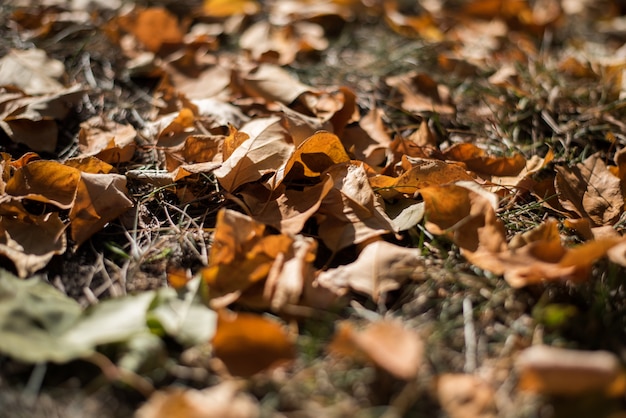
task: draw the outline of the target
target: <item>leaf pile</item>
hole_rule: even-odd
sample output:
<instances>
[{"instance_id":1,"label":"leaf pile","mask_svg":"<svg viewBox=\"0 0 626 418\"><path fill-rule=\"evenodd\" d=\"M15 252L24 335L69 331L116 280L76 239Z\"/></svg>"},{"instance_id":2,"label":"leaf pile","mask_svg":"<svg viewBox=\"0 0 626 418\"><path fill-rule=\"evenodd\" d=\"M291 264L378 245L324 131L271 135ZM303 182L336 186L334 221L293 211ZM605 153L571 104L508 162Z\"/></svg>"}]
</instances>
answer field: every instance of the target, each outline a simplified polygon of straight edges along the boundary
<instances>
[{"instance_id":1,"label":"leaf pile","mask_svg":"<svg viewBox=\"0 0 626 418\"><path fill-rule=\"evenodd\" d=\"M25 279L49 270L53 260L70 259L100 238L122 232L126 242L108 245L123 261L107 265L118 272L124 293L135 277L152 273L170 286L103 301L86 309L69 297L55 293L38 279L20 281L5 272L0 280L3 319L0 352L25 363L64 362L80 359L95 363L110 379L123 381L151 399L137 411L138 418L167 416L169 409L188 416L258 416L260 406L233 377L256 380L274 370L293 370L302 358L302 323L318 315L340 319L349 311L362 318L339 321L322 348L340 371L346 358L372 365L380 377L403 387L399 395L380 401L401 416L412 407L411 394L434 382L436 403L451 416L496 416L495 390L502 378L479 376L471 362L453 373L424 372L428 335L392 318L412 286L436 279L430 269L453 261L458 269L541 294L544 288L588 285L600 260L616 272L626 266L624 227L626 188L623 61L620 3L607 1L604 12L590 4L552 0L397 2L393 0L305 1L206 0L200 4L144 7L134 3L114 9L95 1L91 14L82 3L11 7L4 20L15 32L12 46L3 45L0 61L0 253L4 267ZM606 397L624 396L626 379L614 354L583 355L563 349L541 351L525 340L515 351L524 350L515 364L521 389L562 397L597 392ZM381 60L352 44L335 59L334 74L321 80L314 68L332 65L333 46L360 28L382 30L393 43L382 60L393 62L380 73ZM177 354L190 370L201 370L204 389L154 390L169 383L154 370L176 377L181 371L161 360ZM471 356L473 314L469 297L462 300L466 351ZM54 47L60 40L75 44L88 30L98 33L70 56ZM610 40L604 46L571 31L583 22ZM172 241L196 254L195 262L172 256ZM144 266L165 258L155 274ZM213 414L201 406L217 398Z\"/></svg>"}]
</instances>

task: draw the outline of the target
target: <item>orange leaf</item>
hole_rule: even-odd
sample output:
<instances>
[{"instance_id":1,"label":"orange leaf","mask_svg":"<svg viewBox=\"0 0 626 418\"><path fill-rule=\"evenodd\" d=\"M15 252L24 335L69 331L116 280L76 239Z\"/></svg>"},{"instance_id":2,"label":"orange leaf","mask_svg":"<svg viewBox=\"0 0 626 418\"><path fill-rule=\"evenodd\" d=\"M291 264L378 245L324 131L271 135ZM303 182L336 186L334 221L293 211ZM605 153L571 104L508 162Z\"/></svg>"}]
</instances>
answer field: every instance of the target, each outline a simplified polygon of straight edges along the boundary
<instances>
[{"instance_id":1,"label":"orange leaf","mask_svg":"<svg viewBox=\"0 0 626 418\"><path fill-rule=\"evenodd\" d=\"M475 145L470 143L462 143L454 145L443 152L444 158L465 163L468 169L478 173L497 176L516 176L526 165L526 159L520 154L516 154L511 157L496 157L488 156L486 152Z\"/></svg>"},{"instance_id":2,"label":"orange leaf","mask_svg":"<svg viewBox=\"0 0 626 418\"><path fill-rule=\"evenodd\" d=\"M435 82L431 77L425 74L413 71L408 73L387 78L386 83L391 87L396 88L403 98L402 107L406 110L413 113L432 112L444 115L453 115L456 111L455 107L452 102L448 88Z\"/></svg>"},{"instance_id":3,"label":"orange leaf","mask_svg":"<svg viewBox=\"0 0 626 418\"><path fill-rule=\"evenodd\" d=\"M620 179L609 171L599 155L595 154L573 167L556 166L555 188L559 195L559 201L564 208L574 212L583 217L591 219L595 225L612 225L618 221L624 206L624 197L621 190Z\"/></svg>"},{"instance_id":4,"label":"orange leaf","mask_svg":"<svg viewBox=\"0 0 626 418\"><path fill-rule=\"evenodd\" d=\"M279 366L295 358L295 348L291 338L279 323L258 315L246 313L235 314L230 312L219 311L216 332L212 342L214 355L221 360L232 375L244 377L249 377L261 371Z\"/></svg>"},{"instance_id":5,"label":"orange leaf","mask_svg":"<svg viewBox=\"0 0 626 418\"><path fill-rule=\"evenodd\" d=\"M120 25L127 31L131 33L149 50L153 52L158 52L164 44L177 44L182 42L184 33L180 26L177 18L164 8L155 7L141 10L130 15L121 17L119 21Z\"/></svg>"},{"instance_id":6,"label":"orange leaf","mask_svg":"<svg viewBox=\"0 0 626 418\"><path fill-rule=\"evenodd\" d=\"M537 345L523 351L516 360L516 368L520 376L519 387L523 390L531 391L546 395L551 395L575 397L587 394L601 394L613 397L621 396L626 389L626 376L622 370L619 359L613 354L605 351L589 351L575 350Z\"/></svg>"},{"instance_id":7,"label":"orange leaf","mask_svg":"<svg viewBox=\"0 0 626 418\"><path fill-rule=\"evenodd\" d=\"M423 360L424 346L420 336L414 331L406 329L399 323L395 321L384 320L367 325L363 330L357 330L348 320L339 324L337 333L328 347L329 352L342 356L363 358L400 379L411 380L416 377L422 365Z\"/></svg>"}]
</instances>

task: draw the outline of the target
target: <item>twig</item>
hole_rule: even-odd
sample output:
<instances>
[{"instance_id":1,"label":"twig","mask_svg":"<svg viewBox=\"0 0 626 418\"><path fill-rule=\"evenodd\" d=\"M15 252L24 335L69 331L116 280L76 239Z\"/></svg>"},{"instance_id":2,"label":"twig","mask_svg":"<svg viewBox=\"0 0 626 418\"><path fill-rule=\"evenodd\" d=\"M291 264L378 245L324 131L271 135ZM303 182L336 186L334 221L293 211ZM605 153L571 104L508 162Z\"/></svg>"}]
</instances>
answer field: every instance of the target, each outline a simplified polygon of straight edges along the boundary
<instances>
[{"instance_id":1,"label":"twig","mask_svg":"<svg viewBox=\"0 0 626 418\"><path fill-rule=\"evenodd\" d=\"M467 373L472 373L476 368L476 335L473 320L473 309L471 300L467 297L463 301L464 334L466 350L465 354L466 360L464 370Z\"/></svg>"}]
</instances>

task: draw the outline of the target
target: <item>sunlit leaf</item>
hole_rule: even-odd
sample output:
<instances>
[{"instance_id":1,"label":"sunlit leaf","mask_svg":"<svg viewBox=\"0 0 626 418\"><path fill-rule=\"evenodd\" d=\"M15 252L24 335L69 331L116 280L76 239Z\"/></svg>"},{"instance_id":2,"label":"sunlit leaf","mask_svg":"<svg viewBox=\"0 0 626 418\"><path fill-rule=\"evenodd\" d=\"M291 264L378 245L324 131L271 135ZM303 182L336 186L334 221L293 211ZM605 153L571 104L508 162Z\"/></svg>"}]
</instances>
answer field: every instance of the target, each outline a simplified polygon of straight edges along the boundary
<instances>
[{"instance_id":1,"label":"sunlit leaf","mask_svg":"<svg viewBox=\"0 0 626 418\"><path fill-rule=\"evenodd\" d=\"M259 315L246 313L219 312L216 334L212 340L212 344L215 356L223 362L229 372L236 376L248 377L264 370L278 366L294 359L295 355L295 348L291 338L279 323Z\"/></svg>"}]
</instances>

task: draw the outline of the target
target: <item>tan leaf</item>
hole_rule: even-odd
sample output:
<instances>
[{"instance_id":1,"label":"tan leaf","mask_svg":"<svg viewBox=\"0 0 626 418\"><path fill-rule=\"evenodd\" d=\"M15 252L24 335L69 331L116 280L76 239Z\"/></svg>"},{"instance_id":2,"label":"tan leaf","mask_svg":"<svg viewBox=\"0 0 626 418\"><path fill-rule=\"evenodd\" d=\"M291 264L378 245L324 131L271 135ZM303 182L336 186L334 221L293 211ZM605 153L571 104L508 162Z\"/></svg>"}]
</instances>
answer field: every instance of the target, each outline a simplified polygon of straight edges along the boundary
<instances>
[{"instance_id":1,"label":"tan leaf","mask_svg":"<svg viewBox=\"0 0 626 418\"><path fill-rule=\"evenodd\" d=\"M344 131L342 137L342 142L345 147L354 158L364 162L373 167L384 166L393 160L393 154L389 147L392 141L385 129L382 118L382 110L373 108L360 120L358 125L347 127Z\"/></svg>"},{"instance_id":2,"label":"tan leaf","mask_svg":"<svg viewBox=\"0 0 626 418\"><path fill-rule=\"evenodd\" d=\"M258 180L265 174L274 172L284 165L292 154L294 146L286 141L287 134L278 117L254 119L239 130L249 135L249 139L244 140L223 163L221 167L213 172L224 189L233 193L240 185Z\"/></svg>"},{"instance_id":3,"label":"tan leaf","mask_svg":"<svg viewBox=\"0 0 626 418\"><path fill-rule=\"evenodd\" d=\"M454 145L443 152L444 158L465 163L468 169L477 173L498 176L514 176L519 174L526 165L526 159L520 154L516 154L511 157L497 157L489 156L487 152L473 144L469 143L462 143Z\"/></svg>"},{"instance_id":4,"label":"tan leaf","mask_svg":"<svg viewBox=\"0 0 626 418\"><path fill-rule=\"evenodd\" d=\"M51 203L63 209L69 209L73 204L75 199L77 186L80 179L80 171L78 170L54 161L41 160L39 161L34 161L17 170L7 183L6 188L6 192L13 196L25 198L45 203Z\"/></svg>"},{"instance_id":5,"label":"tan leaf","mask_svg":"<svg viewBox=\"0 0 626 418\"><path fill-rule=\"evenodd\" d=\"M264 291L264 298L270 301L269 304L272 310L279 312L287 305L295 305L299 303L303 293L306 283L312 283L314 274L313 262L315 259L317 246L317 242L313 238L296 235L289 253L281 253L275 260L266 280Z\"/></svg>"},{"instance_id":6,"label":"tan leaf","mask_svg":"<svg viewBox=\"0 0 626 418\"><path fill-rule=\"evenodd\" d=\"M292 107L302 113L310 113L314 115L323 122L330 121L333 126L333 132L342 137L343 131L348 124L360 120L360 115L356 100L356 95L352 90L346 87L340 87L321 90L311 90L304 92L299 96L298 100Z\"/></svg>"},{"instance_id":7,"label":"tan leaf","mask_svg":"<svg viewBox=\"0 0 626 418\"><path fill-rule=\"evenodd\" d=\"M0 253L12 261L20 277L27 277L46 266L54 255L64 253L66 249L65 225L61 220L56 212L46 213L38 216L28 213L19 202L5 201L0 204Z\"/></svg>"},{"instance_id":8,"label":"tan leaf","mask_svg":"<svg viewBox=\"0 0 626 418\"><path fill-rule=\"evenodd\" d=\"M350 159L346 152L344 147L339 138L334 134L322 131L316 133L302 142L294 151L285 164L270 183L278 186L284 179L287 181L297 181L320 176L322 172L336 164L348 162Z\"/></svg>"},{"instance_id":9,"label":"tan leaf","mask_svg":"<svg viewBox=\"0 0 626 418\"><path fill-rule=\"evenodd\" d=\"M506 249L505 230L503 223L496 217L495 210L499 204L497 196L483 189L475 183L461 182L455 184L431 187L420 189L420 193L425 203L425 217L428 230L436 234L448 234L461 249L462 254L471 262L480 266L483 257L488 258Z\"/></svg>"},{"instance_id":10,"label":"tan leaf","mask_svg":"<svg viewBox=\"0 0 626 418\"><path fill-rule=\"evenodd\" d=\"M416 377L422 365L424 350L424 345L419 335L415 331L407 329L398 322L389 320L382 320L368 325L362 329L355 329L354 325L347 321L340 323L336 334L328 348L329 352L342 356L361 358L386 371L397 378L410 381Z\"/></svg>"},{"instance_id":11,"label":"tan leaf","mask_svg":"<svg viewBox=\"0 0 626 418\"><path fill-rule=\"evenodd\" d=\"M273 25L267 21L260 21L250 26L240 37L240 47L244 50L249 52L254 60L285 65L292 63L300 52L322 51L328 47L328 42L324 36L324 29L317 24L303 21L279 25Z\"/></svg>"},{"instance_id":12,"label":"tan leaf","mask_svg":"<svg viewBox=\"0 0 626 418\"><path fill-rule=\"evenodd\" d=\"M260 97L268 101L275 101L283 104L288 105L295 101L302 93L315 89L300 82L293 77L284 69L279 66L271 64L260 64L257 68L242 77L243 86L248 95L252 97Z\"/></svg>"},{"instance_id":13,"label":"tan leaf","mask_svg":"<svg viewBox=\"0 0 626 418\"><path fill-rule=\"evenodd\" d=\"M404 156L402 161L410 168L398 177L394 178L382 175L371 177L369 179L371 186L382 196L387 199L392 199L402 195L413 195L422 188L453 183L459 181L472 181L473 177L461 166L455 163L449 163L442 161L433 159L415 158Z\"/></svg>"},{"instance_id":14,"label":"tan leaf","mask_svg":"<svg viewBox=\"0 0 626 418\"><path fill-rule=\"evenodd\" d=\"M122 162L127 162L131 160L136 149L135 140L137 133L131 125L124 125L98 117L94 117L82 123L78 136L79 142L79 148L82 154L88 156L95 156L104 161L114 164Z\"/></svg>"},{"instance_id":15,"label":"tan leaf","mask_svg":"<svg viewBox=\"0 0 626 418\"><path fill-rule=\"evenodd\" d=\"M594 225L613 225L620 217L624 204L624 197L622 196L620 180L609 171L599 155L595 154L589 157L582 163L570 168L561 166L555 168L557 173L555 183L561 205L566 209L575 212L581 217L587 217L593 221Z\"/></svg>"},{"instance_id":16,"label":"tan leaf","mask_svg":"<svg viewBox=\"0 0 626 418\"><path fill-rule=\"evenodd\" d=\"M165 8L155 7L141 10L135 10L131 14L119 17L118 20L121 27L128 32L132 33L150 52L158 52L164 44L180 44L183 40L184 32L176 16L171 13Z\"/></svg>"},{"instance_id":17,"label":"tan leaf","mask_svg":"<svg viewBox=\"0 0 626 418\"><path fill-rule=\"evenodd\" d=\"M202 277L209 290L208 296L213 307L225 306L236 300L241 300L242 296L247 297L246 302L250 304L260 304L267 305L268 301L263 296L263 289L260 283L266 279L277 258L286 256L292 253L292 247L294 239L286 235L265 235L265 225L256 222L249 217L230 210L221 210L218 215L213 242L209 257L209 266L202 271ZM257 284L261 288L252 288Z\"/></svg>"},{"instance_id":18,"label":"tan leaf","mask_svg":"<svg viewBox=\"0 0 626 418\"><path fill-rule=\"evenodd\" d=\"M435 82L431 77L425 74L414 71L408 73L387 78L386 82L390 87L394 87L401 94L403 99L402 106L405 110L415 113L432 112L444 115L453 115L456 111L455 107L451 99L448 88Z\"/></svg>"},{"instance_id":19,"label":"tan leaf","mask_svg":"<svg viewBox=\"0 0 626 418\"><path fill-rule=\"evenodd\" d=\"M613 354L605 351L591 351L575 350L537 345L523 351L516 360L516 368L520 376L519 389L536 392L541 394L574 397L595 393L613 397L622 396L626 388L626 376L622 370L619 359Z\"/></svg>"},{"instance_id":20,"label":"tan leaf","mask_svg":"<svg viewBox=\"0 0 626 418\"><path fill-rule=\"evenodd\" d=\"M115 219L132 207L134 203L129 199L126 187L126 177L115 174L95 174L83 172L76 189L76 198L69 215L71 223L71 236L77 247L81 245L84 241L103 228L106 224Z\"/></svg>"},{"instance_id":21,"label":"tan leaf","mask_svg":"<svg viewBox=\"0 0 626 418\"><path fill-rule=\"evenodd\" d=\"M325 245L334 252L351 245L361 243L378 236L391 232L393 228L393 223L388 217L369 184L366 172L362 165L357 163L349 162L332 166L326 173L332 178L335 187L330 190L324 199L316 217L319 225L319 235Z\"/></svg>"},{"instance_id":22,"label":"tan leaf","mask_svg":"<svg viewBox=\"0 0 626 418\"><path fill-rule=\"evenodd\" d=\"M375 241L364 248L353 263L330 269L319 273L316 282L320 285L331 290L336 294L340 296L351 290L368 295L376 302L381 295L399 288L405 281L417 276L423 268L423 262L416 249L402 247L382 241Z\"/></svg>"},{"instance_id":23,"label":"tan leaf","mask_svg":"<svg viewBox=\"0 0 626 418\"><path fill-rule=\"evenodd\" d=\"M258 2L254 0L203 0L203 13L208 16L222 18L240 14L251 15L256 13L260 10L260 6Z\"/></svg>"},{"instance_id":24,"label":"tan leaf","mask_svg":"<svg viewBox=\"0 0 626 418\"><path fill-rule=\"evenodd\" d=\"M253 184L242 189L239 194L243 199L251 216L258 222L273 226L282 233L289 234L296 234L300 232L306 223L318 210L322 201L334 185L331 177L325 177L322 183L299 190L288 189L283 186L272 192L262 185Z\"/></svg>"},{"instance_id":25,"label":"tan leaf","mask_svg":"<svg viewBox=\"0 0 626 418\"><path fill-rule=\"evenodd\" d=\"M0 86L12 85L21 89L26 93L30 95L35 95L51 93L56 93L62 90L64 86L59 80L65 73L65 68L62 62L48 57L45 51L34 48L33 49L21 50L12 49L0 59Z\"/></svg>"},{"instance_id":26,"label":"tan leaf","mask_svg":"<svg viewBox=\"0 0 626 418\"><path fill-rule=\"evenodd\" d=\"M410 36L423 38L429 41L435 42L439 42L443 40L444 36L434 19L426 10L419 15L407 15L400 12L397 1L393 0L388 0L384 2L385 20L393 30L405 36Z\"/></svg>"},{"instance_id":27,"label":"tan leaf","mask_svg":"<svg viewBox=\"0 0 626 418\"><path fill-rule=\"evenodd\" d=\"M497 417L497 411L494 391L486 382L475 376L463 374L444 374L436 378L437 396L440 404L444 411L452 418L464 418L468 417L483 418L493 418Z\"/></svg>"},{"instance_id":28,"label":"tan leaf","mask_svg":"<svg viewBox=\"0 0 626 418\"><path fill-rule=\"evenodd\" d=\"M236 314L231 312L219 311L216 333L212 341L214 355L223 362L229 372L234 376L248 377L265 370L279 366L295 358L295 348L291 338L279 323L259 315L247 313Z\"/></svg>"},{"instance_id":29,"label":"tan leaf","mask_svg":"<svg viewBox=\"0 0 626 418\"><path fill-rule=\"evenodd\" d=\"M177 387L173 387L154 392L147 401L135 413L134 418L257 418L259 414L259 406L253 398L241 392L238 382L232 381L225 381L217 385L201 390Z\"/></svg>"}]
</instances>

